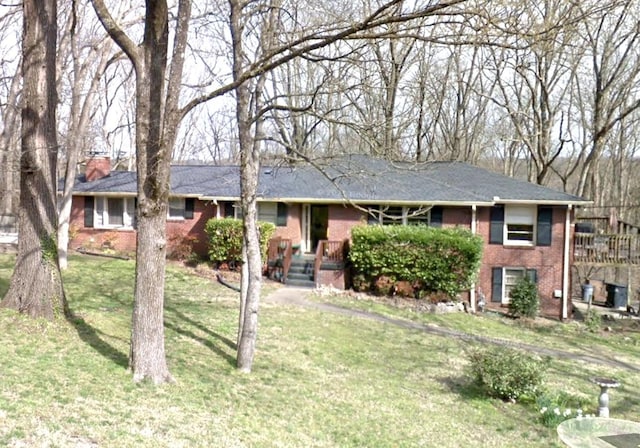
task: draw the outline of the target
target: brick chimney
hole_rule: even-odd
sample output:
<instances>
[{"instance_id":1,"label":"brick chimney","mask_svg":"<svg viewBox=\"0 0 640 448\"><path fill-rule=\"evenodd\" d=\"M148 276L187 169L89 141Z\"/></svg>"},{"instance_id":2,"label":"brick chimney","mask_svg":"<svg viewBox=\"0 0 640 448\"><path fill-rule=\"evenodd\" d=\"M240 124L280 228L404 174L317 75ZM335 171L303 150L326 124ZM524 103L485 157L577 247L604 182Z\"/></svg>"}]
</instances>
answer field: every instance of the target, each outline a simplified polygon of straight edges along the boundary
<instances>
[{"instance_id":1,"label":"brick chimney","mask_svg":"<svg viewBox=\"0 0 640 448\"><path fill-rule=\"evenodd\" d=\"M87 159L86 164L85 173L86 181L92 181L106 177L110 175L111 168L110 159L108 156L102 156L92 155Z\"/></svg>"}]
</instances>

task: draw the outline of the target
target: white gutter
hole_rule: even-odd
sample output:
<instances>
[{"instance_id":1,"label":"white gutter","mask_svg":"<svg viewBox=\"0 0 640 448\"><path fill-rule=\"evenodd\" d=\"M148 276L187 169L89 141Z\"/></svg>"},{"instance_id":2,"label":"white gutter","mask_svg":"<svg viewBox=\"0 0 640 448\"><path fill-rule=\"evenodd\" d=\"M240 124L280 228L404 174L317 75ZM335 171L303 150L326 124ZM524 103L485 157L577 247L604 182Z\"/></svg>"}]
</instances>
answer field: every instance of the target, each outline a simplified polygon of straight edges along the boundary
<instances>
[{"instance_id":1,"label":"white gutter","mask_svg":"<svg viewBox=\"0 0 640 448\"><path fill-rule=\"evenodd\" d=\"M292 204L298 203L307 204L348 205L356 204L357 205L377 205L400 206L416 207L421 205L426 206L491 206L495 204L490 201L451 201L405 200L367 199L335 199L287 197L257 197L256 202L282 202ZM235 198L225 199L218 197L217 200L231 200L238 201L240 198Z\"/></svg>"},{"instance_id":2,"label":"white gutter","mask_svg":"<svg viewBox=\"0 0 640 448\"><path fill-rule=\"evenodd\" d=\"M494 201L503 204L513 204L515 205L520 204L543 205L555 205L582 206L593 205L595 201L587 200L572 200L568 201L554 200L526 200L504 199L494 197Z\"/></svg>"},{"instance_id":3,"label":"white gutter","mask_svg":"<svg viewBox=\"0 0 640 448\"><path fill-rule=\"evenodd\" d=\"M562 286L562 319L565 320L568 318L569 291L569 273L570 265L569 261L570 249L570 239L571 235L570 230L572 205L570 203L567 207L566 213L564 235L563 275Z\"/></svg>"},{"instance_id":4,"label":"white gutter","mask_svg":"<svg viewBox=\"0 0 640 448\"><path fill-rule=\"evenodd\" d=\"M474 282L471 287L470 292L470 307L472 312L475 313L476 311L476 283ZM472 205L471 229L472 235L476 235L477 231L477 225L476 221L477 215L477 205Z\"/></svg>"},{"instance_id":5,"label":"white gutter","mask_svg":"<svg viewBox=\"0 0 640 448\"><path fill-rule=\"evenodd\" d=\"M137 197L137 192L110 192L99 191L95 192L73 192L73 196L79 196L81 197L90 196L117 197Z\"/></svg>"}]
</instances>

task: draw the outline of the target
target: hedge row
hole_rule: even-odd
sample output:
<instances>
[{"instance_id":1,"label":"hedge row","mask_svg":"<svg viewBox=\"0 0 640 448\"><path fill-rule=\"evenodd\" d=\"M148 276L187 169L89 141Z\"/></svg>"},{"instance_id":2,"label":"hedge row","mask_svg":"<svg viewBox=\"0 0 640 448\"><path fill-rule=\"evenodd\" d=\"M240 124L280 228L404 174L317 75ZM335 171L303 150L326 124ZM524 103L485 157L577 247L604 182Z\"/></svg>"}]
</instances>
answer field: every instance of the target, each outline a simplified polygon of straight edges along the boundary
<instances>
[{"instance_id":1,"label":"hedge row","mask_svg":"<svg viewBox=\"0 0 640 448\"><path fill-rule=\"evenodd\" d=\"M352 243L349 256L354 269L354 286L364 289L380 289L380 284L402 283L411 285L416 296L438 293L453 297L471 286L476 277L480 265L483 243L482 239L465 229L453 228L440 229L423 226L358 226L352 229Z\"/></svg>"},{"instance_id":2,"label":"hedge row","mask_svg":"<svg viewBox=\"0 0 640 448\"><path fill-rule=\"evenodd\" d=\"M220 219L213 218L208 220L205 226L205 231L208 237L209 247L208 253L211 261L218 267L225 264L230 268L234 268L241 265L242 257L242 237L243 233L242 220L230 218ZM267 255L268 242L275 230L275 225L267 222L258 222L260 237L260 241L262 252L262 259L265 260Z\"/></svg>"}]
</instances>

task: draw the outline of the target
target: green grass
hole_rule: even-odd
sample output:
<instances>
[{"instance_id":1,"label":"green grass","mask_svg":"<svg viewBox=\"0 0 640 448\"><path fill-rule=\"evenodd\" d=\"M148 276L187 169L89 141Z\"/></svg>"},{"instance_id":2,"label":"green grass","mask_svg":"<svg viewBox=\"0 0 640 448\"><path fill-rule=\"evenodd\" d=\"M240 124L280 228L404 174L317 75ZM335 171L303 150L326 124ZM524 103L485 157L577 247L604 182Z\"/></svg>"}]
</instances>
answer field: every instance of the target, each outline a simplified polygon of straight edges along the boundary
<instances>
[{"instance_id":1,"label":"green grass","mask_svg":"<svg viewBox=\"0 0 640 448\"><path fill-rule=\"evenodd\" d=\"M346 308L366 311L393 318L399 318L436 326L440 326L472 334L518 343L530 344L548 348L557 349L577 354L592 354L613 360L640 364L640 321L625 321L619 320L605 322L614 331L603 333L589 333L583 324L578 322L570 322L564 323L547 319L542 322L528 319L515 319L493 312L489 312L475 316L463 313L439 314L423 312L418 313L409 308L397 307L368 296L350 295L337 295L329 298L318 296L311 299L318 301L327 301Z\"/></svg>"},{"instance_id":2,"label":"green grass","mask_svg":"<svg viewBox=\"0 0 640 448\"><path fill-rule=\"evenodd\" d=\"M537 447L560 446L554 430L541 426L536 408L483 398L464 374L466 344L461 341L376 322L302 308L261 303L260 326L254 371L248 375L235 371L235 342L237 319L237 294L206 279L196 277L180 267L169 266L166 278L166 344L169 367L178 383L159 387L134 383L126 370L133 289L133 261L73 256L64 278L69 304L77 318L72 322L53 323L29 320L8 310L0 310L0 324L3 336L0 351L0 446L205 447L405 447L428 446ZM461 315L436 317L409 313L405 318L428 321L443 326L481 331L488 335L526 341L537 340L580 349L581 344L597 344L604 353L634 358L638 348L613 334L600 345L596 337L577 330L544 330L516 328L497 319ZM576 362L569 359L555 359L550 362L549 386L591 399L595 411L597 390L588 380L593 375L615 376L626 386L611 393L611 416L634 419L640 404L638 372ZM14 258L0 255L0 295L6 292ZM405 313L389 308L385 313Z\"/></svg>"}]
</instances>

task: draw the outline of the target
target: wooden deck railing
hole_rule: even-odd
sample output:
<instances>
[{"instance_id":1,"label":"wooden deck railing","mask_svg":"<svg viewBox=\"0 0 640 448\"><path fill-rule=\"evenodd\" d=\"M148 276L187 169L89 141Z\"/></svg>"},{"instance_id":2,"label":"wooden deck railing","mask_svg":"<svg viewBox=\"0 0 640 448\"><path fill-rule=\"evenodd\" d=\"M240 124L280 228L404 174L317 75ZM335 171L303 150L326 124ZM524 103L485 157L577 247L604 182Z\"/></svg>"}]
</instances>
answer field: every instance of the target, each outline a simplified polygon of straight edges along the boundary
<instances>
[{"instance_id":1,"label":"wooden deck railing","mask_svg":"<svg viewBox=\"0 0 640 448\"><path fill-rule=\"evenodd\" d=\"M346 246L344 241L337 241L321 240L318 244L316 251L314 263L314 278L318 279L319 272L323 261L326 262L339 264L345 262L346 252Z\"/></svg>"},{"instance_id":2,"label":"wooden deck railing","mask_svg":"<svg viewBox=\"0 0 640 448\"><path fill-rule=\"evenodd\" d=\"M284 283L285 282L291 266L293 251L292 240L278 237L270 240L268 244L267 257L268 275L270 278L274 278Z\"/></svg>"},{"instance_id":3,"label":"wooden deck railing","mask_svg":"<svg viewBox=\"0 0 640 448\"><path fill-rule=\"evenodd\" d=\"M293 247L292 240L278 237L269 240L267 252L267 275L271 278L285 283L292 263L293 255ZM318 279L318 274L323 262L338 264L345 263L347 244L343 241L335 241L321 240L318 244L314 258L314 278Z\"/></svg>"},{"instance_id":4,"label":"wooden deck railing","mask_svg":"<svg viewBox=\"0 0 640 448\"><path fill-rule=\"evenodd\" d=\"M578 263L609 264L625 264L640 265L640 235L636 234L605 234L583 233L576 233L574 237L574 261Z\"/></svg>"}]
</instances>

